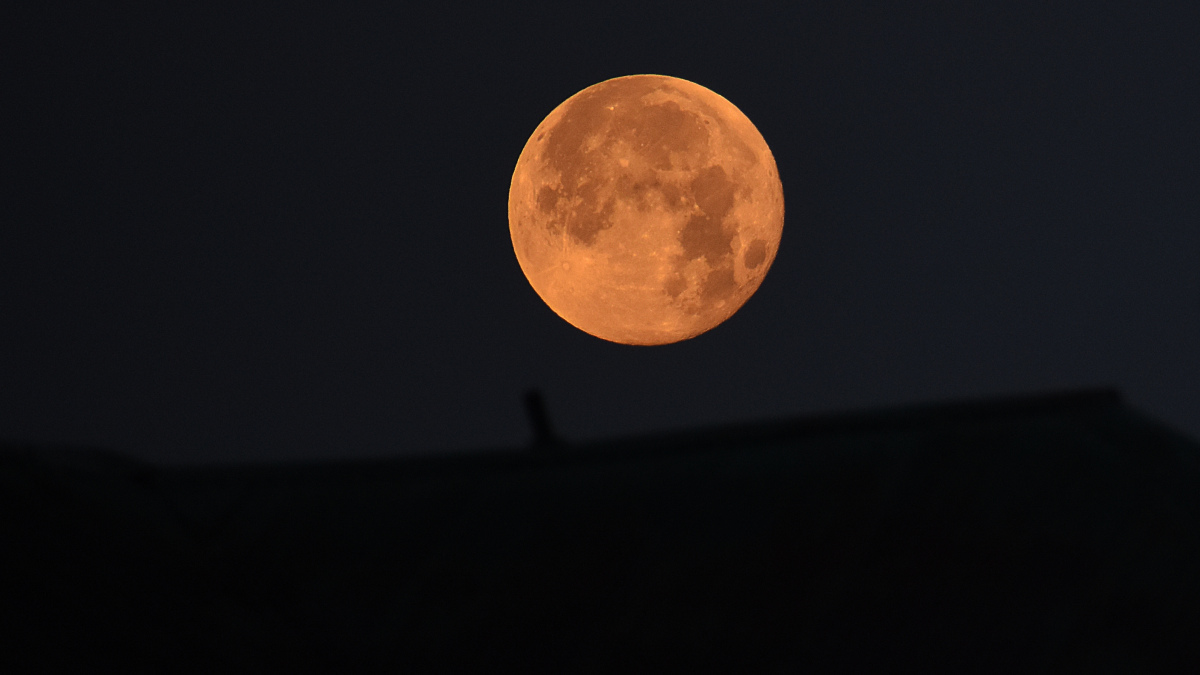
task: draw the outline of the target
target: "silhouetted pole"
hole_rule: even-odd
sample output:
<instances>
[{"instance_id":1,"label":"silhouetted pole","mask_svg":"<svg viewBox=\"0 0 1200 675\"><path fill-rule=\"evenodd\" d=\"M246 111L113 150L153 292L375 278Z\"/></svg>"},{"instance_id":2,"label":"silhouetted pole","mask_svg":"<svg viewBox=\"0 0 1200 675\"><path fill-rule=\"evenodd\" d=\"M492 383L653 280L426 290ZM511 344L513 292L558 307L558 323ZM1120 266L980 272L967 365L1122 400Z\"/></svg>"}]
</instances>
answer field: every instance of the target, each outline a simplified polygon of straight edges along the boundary
<instances>
[{"instance_id":1,"label":"silhouetted pole","mask_svg":"<svg viewBox=\"0 0 1200 675\"><path fill-rule=\"evenodd\" d=\"M562 441L553 431L546 411L542 393L537 389L529 389L525 395L525 406L533 431L532 445L535 450L544 451L562 445Z\"/></svg>"}]
</instances>

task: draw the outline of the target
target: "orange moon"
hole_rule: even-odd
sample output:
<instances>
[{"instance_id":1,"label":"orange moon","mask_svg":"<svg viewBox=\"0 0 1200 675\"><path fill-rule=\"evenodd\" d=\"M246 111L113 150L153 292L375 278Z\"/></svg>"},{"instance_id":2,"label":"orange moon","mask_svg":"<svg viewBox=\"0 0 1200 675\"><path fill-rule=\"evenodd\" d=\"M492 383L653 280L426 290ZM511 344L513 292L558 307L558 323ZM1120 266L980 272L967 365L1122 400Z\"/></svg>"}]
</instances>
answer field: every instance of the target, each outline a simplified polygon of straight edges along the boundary
<instances>
[{"instance_id":1,"label":"orange moon","mask_svg":"<svg viewBox=\"0 0 1200 675\"><path fill-rule=\"evenodd\" d=\"M607 80L584 89L563 102L541 122L523 148L512 177L508 207L511 238L519 264L532 287L553 311L577 328L604 340L633 345L667 344L697 336L727 320L755 293L776 256L782 233L784 209L782 187L773 155L758 130L737 107L711 90L686 80L658 75L634 75Z\"/></svg>"}]
</instances>

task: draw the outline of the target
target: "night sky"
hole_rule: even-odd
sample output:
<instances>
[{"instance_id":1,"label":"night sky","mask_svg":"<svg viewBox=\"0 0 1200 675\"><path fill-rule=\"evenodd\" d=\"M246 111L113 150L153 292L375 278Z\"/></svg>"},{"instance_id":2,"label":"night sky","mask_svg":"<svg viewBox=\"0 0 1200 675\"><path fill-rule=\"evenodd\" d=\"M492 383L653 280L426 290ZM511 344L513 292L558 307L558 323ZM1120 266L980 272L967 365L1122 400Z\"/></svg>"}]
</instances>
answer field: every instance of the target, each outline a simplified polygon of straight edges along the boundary
<instances>
[{"instance_id":1,"label":"night sky","mask_svg":"<svg viewBox=\"0 0 1200 675\"><path fill-rule=\"evenodd\" d=\"M837 2L747 6L609 4L595 9L517 10L508 5L424 13L397 2L369 10L301 3L129 11L31 6L4 22L3 219L0 223L0 440L97 445L161 463L231 462L386 457L522 445L531 436L521 395L540 387L556 431L572 441L817 413L1099 385L1116 385L1138 409L1200 437L1200 24L1193 3L890 3ZM508 239L507 192L518 154L540 120L566 98L597 81L639 72L694 80L731 100L754 122L776 155L787 215L780 252L758 293L728 322L693 340L662 347L628 347L593 338L556 317L525 281Z\"/></svg>"}]
</instances>

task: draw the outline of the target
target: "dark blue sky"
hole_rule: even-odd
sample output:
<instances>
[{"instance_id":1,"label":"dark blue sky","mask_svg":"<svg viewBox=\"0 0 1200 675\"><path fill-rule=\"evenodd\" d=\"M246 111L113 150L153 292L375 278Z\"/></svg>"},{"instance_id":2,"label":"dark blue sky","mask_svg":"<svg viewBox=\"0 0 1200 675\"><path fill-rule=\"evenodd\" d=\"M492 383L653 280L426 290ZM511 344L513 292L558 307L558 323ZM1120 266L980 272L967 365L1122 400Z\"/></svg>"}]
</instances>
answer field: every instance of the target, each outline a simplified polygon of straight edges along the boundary
<instances>
[{"instance_id":1,"label":"dark blue sky","mask_svg":"<svg viewBox=\"0 0 1200 675\"><path fill-rule=\"evenodd\" d=\"M520 394L540 386L557 431L572 440L810 413L1091 385L1116 385L1135 406L1200 437L1200 21L1190 3L996 3L988 9L947 4L830 2L770 11L658 10L646 3L566 10L417 12L398 3L371 10L290 3L283 9L206 4L190 13L34 8L5 22L6 110L15 113L3 140L5 209L0 232L0 439L100 445L165 463L389 456L521 444L530 436ZM773 149L783 181L787 212L780 254L760 291L727 323L691 341L655 349L614 345L582 333L552 314L524 280L508 240L506 197L512 169L528 135L556 104L595 81L637 72L690 78L728 98L750 117Z\"/></svg>"}]
</instances>

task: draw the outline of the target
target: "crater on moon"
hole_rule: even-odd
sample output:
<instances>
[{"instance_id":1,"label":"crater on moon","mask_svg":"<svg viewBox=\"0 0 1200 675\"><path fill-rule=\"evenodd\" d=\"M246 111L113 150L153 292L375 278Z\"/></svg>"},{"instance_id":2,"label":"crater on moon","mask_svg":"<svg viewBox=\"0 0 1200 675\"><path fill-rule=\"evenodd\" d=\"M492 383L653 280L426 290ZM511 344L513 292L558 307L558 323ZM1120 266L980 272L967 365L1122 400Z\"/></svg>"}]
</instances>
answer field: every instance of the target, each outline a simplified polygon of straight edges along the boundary
<instances>
[{"instance_id":1,"label":"crater on moon","mask_svg":"<svg viewBox=\"0 0 1200 675\"><path fill-rule=\"evenodd\" d=\"M583 90L560 105L538 126L523 149L512 178L509 197L510 232L519 264L536 292L562 319L599 338L629 344L665 344L697 336L726 320L757 290L777 253L783 226L783 194L774 159L762 136L740 110L714 92L687 80L655 75L639 75L610 79Z\"/></svg>"}]
</instances>

